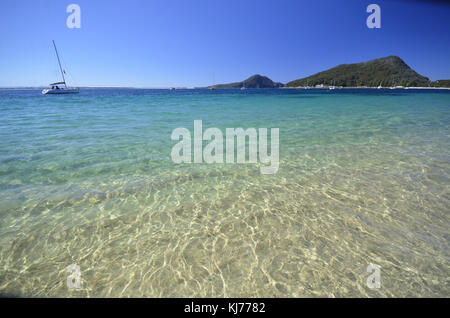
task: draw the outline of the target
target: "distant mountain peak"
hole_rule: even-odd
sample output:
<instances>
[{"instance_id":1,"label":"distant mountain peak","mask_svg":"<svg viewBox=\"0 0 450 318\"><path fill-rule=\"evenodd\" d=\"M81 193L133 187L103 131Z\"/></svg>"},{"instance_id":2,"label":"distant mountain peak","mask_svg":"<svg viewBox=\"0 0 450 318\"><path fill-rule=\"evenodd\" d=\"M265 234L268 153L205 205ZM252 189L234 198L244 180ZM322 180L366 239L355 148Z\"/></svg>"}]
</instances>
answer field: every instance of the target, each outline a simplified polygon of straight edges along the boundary
<instances>
[{"instance_id":1,"label":"distant mountain peak","mask_svg":"<svg viewBox=\"0 0 450 318\"><path fill-rule=\"evenodd\" d=\"M246 81L251 80L267 79L268 79L268 77L260 75L261 74L257 74L253 75L246 79Z\"/></svg>"},{"instance_id":2,"label":"distant mountain peak","mask_svg":"<svg viewBox=\"0 0 450 318\"><path fill-rule=\"evenodd\" d=\"M269 78L265 76L263 76L259 74L255 74L243 81L225 84L220 84L214 85L214 87L219 88L239 88L243 87L248 88L277 88L285 86L282 83L274 82Z\"/></svg>"}]
</instances>

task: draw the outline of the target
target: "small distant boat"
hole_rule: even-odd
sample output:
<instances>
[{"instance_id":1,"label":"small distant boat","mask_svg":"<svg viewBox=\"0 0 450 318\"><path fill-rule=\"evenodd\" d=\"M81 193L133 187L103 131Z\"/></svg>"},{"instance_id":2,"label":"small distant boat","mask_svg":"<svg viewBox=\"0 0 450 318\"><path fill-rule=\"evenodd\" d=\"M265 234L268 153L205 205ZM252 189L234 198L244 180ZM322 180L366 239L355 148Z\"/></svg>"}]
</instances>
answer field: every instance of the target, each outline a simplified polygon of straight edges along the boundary
<instances>
[{"instance_id":1,"label":"small distant boat","mask_svg":"<svg viewBox=\"0 0 450 318\"><path fill-rule=\"evenodd\" d=\"M244 83L243 86L239 89L243 90L247 89L246 88Z\"/></svg>"},{"instance_id":2,"label":"small distant boat","mask_svg":"<svg viewBox=\"0 0 450 318\"><path fill-rule=\"evenodd\" d=\"M176 88L175 87L171 87L170 90L176 90Z\"/></svg>"},{"instance_id":3,"label":"small distant boat","mask_svg":"<svg viewBox=\"0 0 450 318\"><path fill-rule=\"evenodd\" d=\"M396 89L395 82L395 80L392 81L392 86L390 87L391 91L392 89Z\"/></svg>"},{"instance_id":4,"label":"small distant boat","mask_svg":"<svg viewBox=\"0 0 450 318\"><path fill-rule=\"evenodd\" d=\"M330 85L329 88L330 90L334 90L335 88L334 82L333 80L333 85Z\"/></svg>"},{"instance_id":5,"label":"small distant boat","mask_svg":"<svg viewBox=\"0 0 450 318\"><path fill-rule=\"evenodd\" d=\"M212 82L213 84L214 85L210 87L210 90L216 90L215 84L216 86L215 81L215 74L213 71L213 82Z\"/></svg>"},{"instance_id":6,"label":"small distant boat","mask_svg":"<svg viewBox=\"0 0 450 318\"><path fill-rule=\"evenodd\" d=\"M377 88L377 89L381 89L382 87L381 82L378 87Z\"/></svg>"},{"instance_id":7,"label":"small distant boat","mask_svg":"<svg viewBox=\"0 0 450 318\"><path fill-rule=\"evenodd\" d=\"M307 85L303 88L307 89L310 89L309 82L308 80L307 83Z\"/></svg>"},{"instance_id":8,"label":"small distant boat","mask_svg":"<svg viewBox=\"0 0 450 318\"><path fill-rule=\"evenodd\" d=\"M60 61L58 52L54 41L52 41L54 46L58 61L59 66L61 73L63 81L49 84L52 87L48 89L44 89L41 94L64 94L79 93L79 89L77 88L69 88L67 87L64 75L65 71L62 69ZM60 87L57 85L64 85L64 87Z\"/></svg>"}]
</instances>

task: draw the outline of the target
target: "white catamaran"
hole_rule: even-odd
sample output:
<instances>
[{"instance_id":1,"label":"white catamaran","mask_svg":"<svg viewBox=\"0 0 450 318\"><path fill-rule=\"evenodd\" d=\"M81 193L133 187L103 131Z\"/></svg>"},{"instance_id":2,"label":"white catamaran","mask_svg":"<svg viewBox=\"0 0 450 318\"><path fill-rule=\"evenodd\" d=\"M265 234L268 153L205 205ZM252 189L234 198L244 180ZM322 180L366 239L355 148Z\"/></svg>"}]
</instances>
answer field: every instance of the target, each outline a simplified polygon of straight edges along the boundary
<instances>
[{"instance_id":1,"label":"white catamaran","mask_svg":"<svg viewBox=\"0 0 450 318\"><path fill-rule=\"evenodd\" d=\"M66 79L65 81L64 73L65 73L62 68L61 65L58 52L54 41L52 40L55 50L57 57L58 62L62 77L63 81L49 84L52 87L48 89L44 89L41 94L62 94L79 93L79 89L77 88L68 88L66 84ZM64 85L64 87L60 87L57 85Z\"/></svg>"}]
</instances>

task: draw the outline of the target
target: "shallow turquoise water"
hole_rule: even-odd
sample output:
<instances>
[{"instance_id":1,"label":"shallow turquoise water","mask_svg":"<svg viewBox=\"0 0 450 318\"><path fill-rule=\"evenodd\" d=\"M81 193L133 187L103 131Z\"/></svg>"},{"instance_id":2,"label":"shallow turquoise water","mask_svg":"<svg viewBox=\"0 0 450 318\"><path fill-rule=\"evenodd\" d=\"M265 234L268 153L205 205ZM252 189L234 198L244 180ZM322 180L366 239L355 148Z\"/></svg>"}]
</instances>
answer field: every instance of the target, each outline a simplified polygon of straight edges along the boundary
<instances>
[{"instance_id":1,"label":"shallow turquoise water","mask_svg":"<svg viewBox=\"0 0 450 318\"><path fill-rule=\"evenodd\" d=\"M73 96L42 96L38 90L0 90L0 293L7 295L39 296L234 297L448 296L450 291L449 207L450 203L450 91L422 90L215 90L105 90L84 90ZM193 132L193 120L203 120L203 128L280 128L280 167L275 175L261 175L259 164L173 164L170 153L175 142L169 138L173 129L184 126ZM366 286L366 267L370 262L381 266L381 289L371 289ZM66 267L75 263L81 267L82 286L79 290L68 289Z\"/></svg>"}]
</instances>

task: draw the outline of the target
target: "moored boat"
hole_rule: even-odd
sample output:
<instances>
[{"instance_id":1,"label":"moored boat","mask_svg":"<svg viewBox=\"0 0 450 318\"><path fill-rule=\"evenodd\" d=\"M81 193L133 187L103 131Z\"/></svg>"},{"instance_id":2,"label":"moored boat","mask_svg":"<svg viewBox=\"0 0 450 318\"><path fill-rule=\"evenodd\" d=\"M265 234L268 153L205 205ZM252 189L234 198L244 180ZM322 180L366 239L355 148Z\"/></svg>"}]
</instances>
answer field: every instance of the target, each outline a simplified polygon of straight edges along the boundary
<instances>
[{"instance_id":1,"label":"moored boat","mask_svg":"<svg viewBox=\"0 0 450 318\"><path fill-rule=\"evenodd\" d=\"M47 89L42 90L42 94L64 94L79 93L79 89L75 87L67 87L65 77L64 78L65 71L62 69L58 52L54 41L52 41L54 46L57 57L58 62L62 77L63 81L49 84L52 87ZM59 87L59 85L64 85L64 87Z\"/></svg>"}]
</instances>

